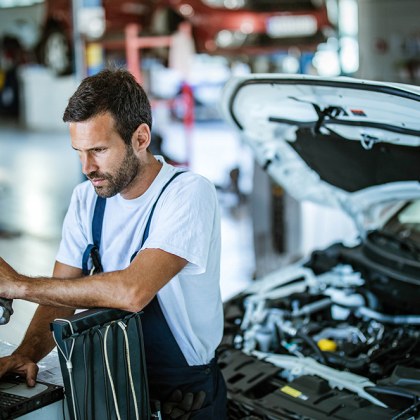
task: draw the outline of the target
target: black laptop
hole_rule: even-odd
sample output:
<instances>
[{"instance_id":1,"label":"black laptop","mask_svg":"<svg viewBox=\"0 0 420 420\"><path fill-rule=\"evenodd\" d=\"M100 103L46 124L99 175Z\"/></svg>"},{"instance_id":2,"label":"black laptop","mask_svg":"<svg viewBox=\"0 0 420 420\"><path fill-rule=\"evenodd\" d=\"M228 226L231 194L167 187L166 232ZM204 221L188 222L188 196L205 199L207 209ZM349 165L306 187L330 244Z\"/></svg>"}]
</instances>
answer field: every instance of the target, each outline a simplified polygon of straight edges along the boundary
<instances>
[{"instance_id":1,"label":"black laptop","mask_svg":"<svg viewBox=\"0 0 420 420\"><path fill-rule=\"evenodd\" d=\"M0 380L0 420L12 419L26 414L57 401L64 398L63 387L40 381L38 381L34 387L28 387L24 379L16 375L8 375Z\"/></svg>"}]
</instances>

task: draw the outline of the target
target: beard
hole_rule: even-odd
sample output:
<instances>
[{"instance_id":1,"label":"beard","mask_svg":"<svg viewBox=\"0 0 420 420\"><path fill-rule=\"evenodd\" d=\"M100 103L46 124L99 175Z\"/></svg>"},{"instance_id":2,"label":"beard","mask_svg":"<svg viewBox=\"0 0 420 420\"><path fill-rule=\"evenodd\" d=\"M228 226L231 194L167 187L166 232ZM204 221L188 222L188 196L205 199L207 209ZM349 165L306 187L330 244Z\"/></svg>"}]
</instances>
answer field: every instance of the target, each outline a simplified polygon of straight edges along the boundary
<instances>
[{"instance_id":1,"label":"beard","mask_svg":"<svg viewBox=\"0 0 420 420\"><path fill-rule=\"evenodd\" d=\"M107 181L106 185L94 187L95 190L99 197L107 198L111 197L119 193L128 187L128 186L139 173L140 171L140 163L130 147L127 145L125 156L120 166L114 173L95 171L88 174L87 177L91 179L99 178Z\"/></svg>"}]
</instances>

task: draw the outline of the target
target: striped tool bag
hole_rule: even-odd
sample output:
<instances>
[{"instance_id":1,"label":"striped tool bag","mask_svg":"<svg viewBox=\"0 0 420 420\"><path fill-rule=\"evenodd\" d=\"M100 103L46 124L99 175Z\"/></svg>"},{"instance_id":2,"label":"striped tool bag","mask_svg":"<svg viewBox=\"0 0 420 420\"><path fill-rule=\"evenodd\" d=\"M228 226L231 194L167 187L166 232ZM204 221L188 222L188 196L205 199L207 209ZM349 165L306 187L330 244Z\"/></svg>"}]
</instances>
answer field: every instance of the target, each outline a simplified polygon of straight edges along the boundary
<instances>
[{"instance_id":1,"label":"striped tool bag","mask_svg":"<svg viewBox=\"0 0 420 420\"><path fill-rule=\"evenodd\" d=\"M96 309L82 312L66 319L57 319L50 325L57 345L69 412L72 420L105 420L136 419L147 420L151 418L148 394L147 377L141 323L141 313L133 313L112 309Z\"/></svg>"}]
</instances>

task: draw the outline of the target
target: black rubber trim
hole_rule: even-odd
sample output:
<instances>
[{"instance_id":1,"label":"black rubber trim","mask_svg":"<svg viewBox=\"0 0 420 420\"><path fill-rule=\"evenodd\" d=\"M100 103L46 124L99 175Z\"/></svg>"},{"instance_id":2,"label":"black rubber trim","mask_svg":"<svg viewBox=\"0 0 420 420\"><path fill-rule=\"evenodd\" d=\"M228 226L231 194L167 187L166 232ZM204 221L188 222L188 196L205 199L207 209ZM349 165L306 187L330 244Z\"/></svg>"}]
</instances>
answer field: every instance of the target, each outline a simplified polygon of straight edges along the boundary
<instances>
[{"instance_id":1,"label":"black rubber trim","mask_svg":"<svg viewBox=\"0 0 420 420\"><path fill-rule=\"evenodd\" d=\"M378 92L408 99L418 102L420 102L420 96L416 94L394 87L388 86L380 86L367 84L363 83L363 84L346 81L334 81L305 79L301 80L293 79L280 79L263 78L257 79L246 80L237 85L231 96L228 107L233 120L240 130L244 129L237 119L233 111L233 105L238 91L243 87L249 85L265 84L278 85L294 83L302 85L310 85L332 87L338 87L346 89L352 89L357 90Z\"/></svg>"}]
</instances>

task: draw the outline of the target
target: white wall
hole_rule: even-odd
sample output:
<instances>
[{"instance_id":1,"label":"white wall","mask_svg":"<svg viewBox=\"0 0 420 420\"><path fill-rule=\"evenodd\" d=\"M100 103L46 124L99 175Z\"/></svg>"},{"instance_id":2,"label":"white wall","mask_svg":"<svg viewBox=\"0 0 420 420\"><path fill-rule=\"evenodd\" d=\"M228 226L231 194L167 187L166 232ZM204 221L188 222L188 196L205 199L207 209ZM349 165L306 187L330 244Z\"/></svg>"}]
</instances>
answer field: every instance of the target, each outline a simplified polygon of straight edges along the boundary
<instances>
[{"instance_id":1,"label":"white wall","mask_svg":"<svg viewBox=\"0 0 420 420\"><path fill-rule=\"evenodd\" d=\"M357 77L368 79L416 84L420 84L420 0L359 0L359 39L360 65Z\"/></svg>"},{"instance_id":2,"label":"white wall","mask_svg":"<svg viewBox=\"0 0 420 420\"><path fill-rule=\"evenodd\" d=\"M24 127L28 129L38 131L40 130L67 131L67 125L62 120L63 114L69 99L76 89L79 84L74 76L57 77L52 74L50 70L42 66L32 65L27 66L22 66L19 70L19 74L21 90L21 121Z\"/></svg>"}]
</instances>

